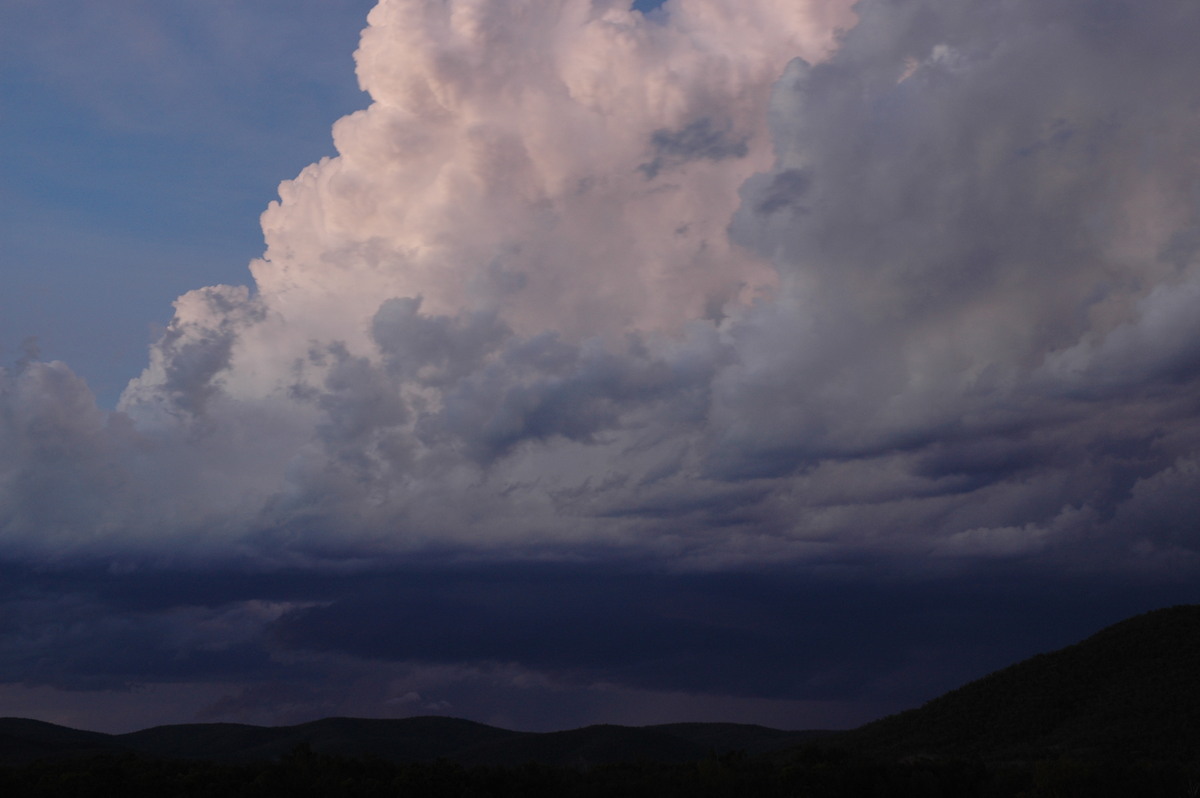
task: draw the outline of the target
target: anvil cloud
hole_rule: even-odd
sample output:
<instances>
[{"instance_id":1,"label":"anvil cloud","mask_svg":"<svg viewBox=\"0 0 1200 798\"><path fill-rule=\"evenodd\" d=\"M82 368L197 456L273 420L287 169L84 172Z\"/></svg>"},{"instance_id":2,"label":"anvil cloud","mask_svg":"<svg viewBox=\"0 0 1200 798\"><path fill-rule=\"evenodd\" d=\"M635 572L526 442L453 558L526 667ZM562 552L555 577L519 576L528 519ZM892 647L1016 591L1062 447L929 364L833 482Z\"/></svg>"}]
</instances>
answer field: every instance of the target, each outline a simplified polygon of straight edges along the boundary
<instances>
[{"instance_id":1,"label":"anvil cloud","mask_svg":"<svg viewBox=\"0 0 1200 798\"><path fill-rule=\"evenodd\" d=\"M1200 545L1200 159L1197 147L1200 9L1187 2L888 0L671 0L648 15L605 0L380 0L355 58L371 106L334 124L336 152L287 181L261 219L266 246L248 285L190 290L115 410L104 410L66 364L26 358L0 374L0 553L14 571L17 614L1 675L10 682L102 691L139 683L209 695L205 717L297 718L316 713L445 711L529 725L723 714L795 726L861 721L1057 637L1009 621L1027 601L1058 607L1063 631L1165 598L1184 599ZM522 690L572 705L540 720L512 714ZM22 633L74 611L92 620L34 638ZM71 659L116 640L145 658ZM331 689L328 674L353 672L364 687L354 700ZM1014 630L1003 644L979 636L967 619ZM33 677L39 656L68 664ZM160 592L164 573L191 586ZM954 600L978 614L936 611Z\"/></svg>"}]
</instances>

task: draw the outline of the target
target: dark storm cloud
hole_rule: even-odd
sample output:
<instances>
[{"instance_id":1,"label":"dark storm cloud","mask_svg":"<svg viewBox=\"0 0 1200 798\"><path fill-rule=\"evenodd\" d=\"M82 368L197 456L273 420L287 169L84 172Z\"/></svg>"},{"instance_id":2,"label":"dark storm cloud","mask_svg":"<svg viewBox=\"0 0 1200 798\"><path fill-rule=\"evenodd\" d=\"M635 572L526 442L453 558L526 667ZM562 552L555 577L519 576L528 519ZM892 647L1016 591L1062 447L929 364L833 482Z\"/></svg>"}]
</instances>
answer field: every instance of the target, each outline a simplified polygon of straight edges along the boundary
<instances>
[{"instance_id":1,"label":"dark storm cloud","mask_svg":"<svg viewBox=\"0 0 1200 798\"><path fill-rule=\"evenodd\" d=\"M425 384L440 385L452 382L479 368L485 358L503 344L513 333L492 314L479 313L464 319L420 314L420 298L389 299L382 304L372 320L372 336L383 354L389 372L397 376L415 379Z\"/></svg>"},{"instance_id":2,"label":"dark storm cloud","mask_svg":"<svg viewBox=\"0 0 1200 798\"><path fill-rule=\"evenodd\" d=\"M652 355L638 338L631 338L622 352L613 353L598 345L570 346L551 336L543 336L510 345L498 361L459 383L445 395L445 409L438 424L465 441L483 462L493 461L523 442L547 441L556 438L589 443L599 434L621 428L627 415L641 407L667 402L676 412L688 413L690 395L697 392L703 397L710 375L703 370L683 368Z\"/></svg>"},{"instance_id":3,"label":"dark storm cloud","mask_svg":"<svg viewBox=\"0 0 1200 798\"><path fill-rule=\"evenodd\" d=\"M559 197L529 164L554 148L527 147L506 116L461 132L467 159L440 161L443 115L420 129L406 70L428 67L447 107L478 92L467 61L406 61L416 44L387 38L417 17L380 14L364 69L388 101L338 127L348 154L307 171L263 220L277 250L256 265L258 291L220 287L190 292L117 414L100 412L66 365L25 360L0 375L0 530L17 579L4 601L3 674L68 688L193 679L262 680L327 712L332 675L404 673L380 694L396 708L436 706L428 685L465 695L489 679L579 695L600 689L899 707L1145 608L1190 599L1200 555L1200 313L1200 170L1196 158L1199 8L1186 2L863 0L860 21L824 63L793 62L775 85L769 113L776 164L743 184L730 236L775 271L772 290L676 324L679 302L737 252L710 259L714 239L691 240L691 194L646 179L719 179L758 149L742 118L727 127L708 95L684 120L646 124L610 181L635 180L629 200L661 195L672 247L687 241L687 270L652 243L630 251L635 211L604 206L569 168ZM431 185L427 208L396 188ZM480 47L503 48L503 36L482 36ZM254 703L235 690L221 707Z\"/></svg>"},{"instance_id":4,"label":"dark storm cloud","mask_svg":"<svg viewBox=\"0 0 1200 798\"><path fill-rule=\"evenodd\" d=\"M176 556L312 557L453 548L568 551L578 545L629 547L716 564L812 556L813 543L841 549L954 550L961 556L1076 546L1091 534L1116 550L1139 545L1137 528L1121 528L1120 504L1161 480L1186 481L1196 458L1200 273L1190 131L1197 125L1185 100L1200 60L1179 33L1198 25L1191 7L1154 3L1123 12L1117 42L1110 12L1092 2L1017 3L998 8L917 1L861 4L862 20L823 63L793 62L775 86L769 116L777 163L745 183L731 236L774 267L779 283L769 294L664 332L621 325L589 337L557 330L552 307L509 314L509 306L540 290L551 298L602 270L572 259L606 252L602 236L585 252L543 242L540 231L587 223L533 202L527 240L479 250L483 278L429 265L428 289L470 296L501 267L514 278L476 304L375 290L373 280L410 266L415 250L388 250L379 230L357 241L376 173L329 178L355 210L319 236L295 204L308 183L293 183L266 226L296 247L317 247L319 264L261 261L259 291L218 286L190 292L115 415L89 408L86 391L62 364L29 364L6 374L9 546L42 546L41 526L103 530L76 537L80 548L149 550L171 538ZM709 102L675 127L648 128L655 169L730 169L752 147L742 123ZM532 155L503 137L476 141L481 179L511 181ZM662 305L709 269L702 240L691 251L695 273L654 275ZM644 298L623 285L609 292L621 309ZM464 230L497 209L492 202L455 221ZM383 148L385 164L408 152ZM321 168L352 168L350 156Z\"/></svg>"},{"instance_id":5,"label":"dark storm cloud","mask_svg":"<svg viewBox=\"0 0 1200 798\"><path fill-rule=\"evenodd\" d=\"M0 529L7 533L8 545L20 551L22 544L18 530L37 529L42 539L62 546L64 552L71 550L76 525L83 519L98 520L107 514L105 492L118 488L122 479L121 453L131 436L122 421L98 411L86 384L61 363L21 362L8 372L0 368Z\"/></svg>"},{"instance_id":6,"label":"dark storm cloud","mask_svg":"<svg viewBox=\"0 0 1200 798\"><path fill-rule=\"evenodd\" d=\"M882 711L901 709L1018 659L1069 643L1128 614L1196 598L1187 574L1115 578L1109 573L1068 575L1059 564L1020 557L1002 563L911 578L896 575L896 561L886 559L832 560L820 566L699 573L665 573L631 562L568 564L383 565L342 574L295 570L257 572L142 569L119 573L108 567L46 569L40 572L8 565L0 575L0 673L6 682L71 691L83 702L102 691L127 691L130 707L157 700L153 693L139 699L141 685L216 683L226 686L195 718L280 723L346 713L379 715L446 712L493 720L521 717L529 728L555 728L582 724L597 716L597 702L627 694L688 696L699 712L705 702L733 699L820 703L828 723L860 722ZM749 715L790 726L813 725L812 715ZM627 708L611 718L663 719Z\"/></svg>"},{"instance_id":7,"label":"dark storm cloud","mask_svg":"<svg viewBox=\"0 0 1200 798\"><path fill-rule=\"evenodd\" d=\"M48 686L64 690L125 690L147 683L198 680L253 679L267 673L268 654L254 637L261 627L260 608L255 604L208 609L190 606L172 607L157 611L119 609L102 594L86 593L73 584L66 593L48 593L32 590L4 601L0 613L0 681L31 686Z\"/></svg>"},{"instance_id":8,"label":"dark storm cloud","mask_svg":"<svg viewBox=\"0 0 1200 798\"><path fill-rule=\"evenodd\" d=\"M759 214L770 215L786 208L794 213L805 212L801 201L811 185L811 179L805 171L798 169L786 169L774 175L759 199L755 209Z\"/></svg>"},{"instance_id":9,"label":"dark storm cloud","mask_svg":"<svg viewBox=\"0 0 1200 798\"><path fill-rule=\"evenodd\" d=\"M320 673L297 656L305 652L400 666L517 667L577 690L599 683L639 689L783 699L915 701L1025 655L1064 644L1128 613L1189 596L1186 584L1106 579L1029 580L1027 569L995 568L977 571L969 581L953 575L918 581L888 579L863 562L844 575L781 572L669 575L625 567L515 566L389 570L347 577L290 574L251 580L173 575L194 586L162 598L162 575L128 576L110 590L97 572L30 578L3 599L4 678L74 690L123 687L143 681L236 680L297 684ZM56 582L73 592L53 595Z\"/></svg>"},{"instance_id":10,"label":"dark storm cloud","mask_svg":"<svg viewBox=\"0 0 1200 798\"><path fill-rule=\"evenodd\" d=\"M744 415L721 432L714 475L737 479L805 473L825 461L890 461L923 481L957 477L954 489L988 503L988 494L1015 488L990 525L1045 524L1065 507L1113 508L1136 486L1195 461L1198 380L1194 296L1200 282L1191 242L1199 220L1186 130L1195 128L1194 112L1166 97L1188 95L1185 75L1200 65L1185 40L1200 22L1194 7L1174 2L1120 8L1096 2L1019 3L999 8L930 2L860 4L861 21L830 61L814 66L794 62L777 87L772 114L779 164L747 183L733 235L778 264L789 314L768 306L740 320L741 352L767 353L771 343L791 340L795 346L745 363L718 393ZM1058 479L1057 499L1035 498L1018 510L1019 485ZM1137 538L1138 528L1109 526L1107 532Z\"/></svg>"},{"instance_id":11,"label":"dark storm cloud","mask_svg":"<svg viewBox=\"0 0 1200 798\"><path fill-rule=\"evenodd\" d=\"M886 577L877 563L842 564L843 574L776 570L720 574L663 574L629 566L509 565L388 569L339 577L299 572L251 576L184 573L127 574L117 579L99 569L35 575L9 569L0 606L1 669L6 680L70 690L123 689L145 682L229 681L298 689L334 668L458 668L513 669L553 681L568 693L607 683L627 689L794 700L865 701L893 707L914 702L1018 658L1063 644L1132 612L1189 597L1190 587L1179 580L1031 579L1028 568L999 567L914 581Z\"/></svg>"},{"instance_id":12,"label":"dark storm cloud","mask_svg":"<svg viewBox=\"0 0 1200 798\"><path fill-rule=\"evenodd\" d=\"M160 342L165 374L164 395L173 412L180 412L192 417L203 416L209 401L220 393L218 376L228 369L238 328L262 318L262 311L249 301L244 290L215 287L191 293L192 302L203 305L208 313L221 319L220 323L208 329L176 320L168 327Z\"/></svg>"},{"instance_id":13,"label":"dark storm cloud","mask_svg":"<svg viewBox=\"0 0 1200 798\"><path fill-rule=\"evenodd\" d=\"M651 161L641 165L639 169L647 179L654 180L663 169L670 169L692 160L707 160L718 161L730 158L744 158L750 152L745 139L736 136L709 117L704 117L691 122L677 131L661 129L652 134L651 141L654 157Z\"/></svg>"}]
</instances>

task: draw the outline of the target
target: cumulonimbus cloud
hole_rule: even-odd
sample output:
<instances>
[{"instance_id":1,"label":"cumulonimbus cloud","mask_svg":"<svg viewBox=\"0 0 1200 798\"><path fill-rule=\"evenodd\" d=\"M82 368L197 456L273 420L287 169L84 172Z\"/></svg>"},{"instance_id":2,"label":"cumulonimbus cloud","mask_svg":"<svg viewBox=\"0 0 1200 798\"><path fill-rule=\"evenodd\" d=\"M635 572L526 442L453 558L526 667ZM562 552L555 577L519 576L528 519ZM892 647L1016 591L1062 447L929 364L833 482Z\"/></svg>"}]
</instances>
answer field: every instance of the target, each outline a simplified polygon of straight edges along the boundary
<instances>
[{"instance_id":1,"label":"cumulonimbus cloud","mask_svg":"<svg viewBox=\"0 0 1200 798\"><path fill-rule=\"evenodd\" d=\"M1120 8L1093 2L904 2L670 0L652 20L611 1L383 0L372 13L356 60L372 105L334 125L338 153L286 182L262 218L267 252L251 265L253 288L210 286L180 297L172 323L114 413L102 413L63 364L30 362L4 372L0 514L8 550L19 557L119 551L132 557L242 557L303 563L450 550L505 557L552 551L634 550L702 566L861 551L947 559L1049 553L1086 541L1151 557L1195 549L1173 516L1145 523L1146 496L1183 491L1196 480L1197 287L1196 119L1189 92L1200 59L1186 41L1200 13L1178 2Z\"/></svg>"}]
</instances>

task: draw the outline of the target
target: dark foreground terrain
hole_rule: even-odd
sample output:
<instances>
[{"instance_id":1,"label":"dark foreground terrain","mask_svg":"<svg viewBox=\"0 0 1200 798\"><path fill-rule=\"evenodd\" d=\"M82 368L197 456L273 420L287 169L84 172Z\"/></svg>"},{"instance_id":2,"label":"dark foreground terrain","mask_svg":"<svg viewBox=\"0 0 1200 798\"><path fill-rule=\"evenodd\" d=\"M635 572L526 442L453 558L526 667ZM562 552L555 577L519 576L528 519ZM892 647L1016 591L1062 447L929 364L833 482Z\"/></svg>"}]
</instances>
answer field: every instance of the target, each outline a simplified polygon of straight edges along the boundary
<instances>
[{"instance_id":1,"label":"dark foreground terrain","mask_svg":"<svg viewBox=\"0 0 1200 798\"><path fill-rule=\"evenodd\" d=\"M23 719L0 720L0 796L497 796L763 796L954 796L1181 796L1200 797L1200 605L1160 610L1119 623L1074 646L1030 659L955 690L921 707L847 732L790 732L737 724L676 724L640 728L600 726L546 734L516 732L450 718L387 720L328 719L298 726L271 728L232 724L202 724L160 727L124 735L104 735Z\"/></svg>"},{"instance_id":2,"label":"dark foreground terrain","mask_svg":"<svg viewBox=\"0 0 1200 798\"><path fill-rule=\"evenodd\" d=\"M778 759L731 754L707 757L691 764L644 761L584 767L530 763L506 766L469 766L447 761L399 764L376 759L317 754L302 746L275 761L239 764L199 760L163 760L127 755L108 755L0 768L0 794L7 796L218 796L225 798L240 796L409 796L425 798L463 798L471 796L502 798L554 798L565 796L651 798L863 798L897 796L961 798L1027 796L1075 796L1093 798L1155 798L1198 795L1200 766L1177 762L1086 762L1064 757L1031 762L990 764L977 761L927 759L892 761L847 754L835 748L805 748Z\"/></svg>"}]
</instances>

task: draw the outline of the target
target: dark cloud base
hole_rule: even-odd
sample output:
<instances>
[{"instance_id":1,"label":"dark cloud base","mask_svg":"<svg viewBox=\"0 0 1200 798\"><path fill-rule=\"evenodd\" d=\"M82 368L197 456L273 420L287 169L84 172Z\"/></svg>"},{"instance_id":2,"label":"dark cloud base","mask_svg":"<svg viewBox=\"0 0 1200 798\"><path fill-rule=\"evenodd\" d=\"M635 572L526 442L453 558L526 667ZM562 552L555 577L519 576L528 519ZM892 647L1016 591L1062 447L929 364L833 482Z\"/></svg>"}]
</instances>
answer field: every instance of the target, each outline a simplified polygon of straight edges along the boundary
<instances>
[{"instance_id":1,"label":"dark cloud base","mask_svg":"<svg viewBox=\"0 0 1200 798\"><path fill-rule=\"evenodd\" d=\"M857 722L926 700L958 684L1035 653L1068 644L1119 618L1159 606L1200 600L1192 579L1124 579L1098 575L1061 576L1023 567L994 566L967 574L905 578L884 573L885 564L861 562L840 573L777 569L738 572L675 574L651 571L635 564L397 567L350 575L323 575L300 571L263 574L192 571L113 574L100 567L52 571L6 566L0 604L0 681L78 692L126 690L133 706L147 685L213 683L230 685L228 694L198 713L203 719L290 722L345 709L348 673L392 679L390 691L353 705L358 714L389 716L433 712L496 720L488 704L519 703L527 726L582 725L596 717L597 688L677 695L676 714L712 720L712 707L728 697L761 700L761 717L777 723L788 702L808 702L825 707L816 717L794 716L792 727L822 725L839 716ZM431 669L447 673L432 687L411 674Z\"/></svg>"},{"instance_id":2,"label":"dark cloud base","mask_svg":"<svg viewBox=\"0 0 1200 798\"><path fill-rule=\"evenodd\" d=\"M1200 169L1195 157L1198 5L1186 2L862 0L859 22L821 64L794 59L776 83L768 110L776 164L745 182L727 234L778 283L756 301L734 302L723 272L700 317L678 320L676 302L707 272L745 268L709 234L675 270L638 283L655 253L621 249L586 261L581 242L612 238L591 176L558 193L510 190L537 176L534 142L557 131L576 155L575 127L556 126L565 95L536 61L500 2L455 35L482 52L477 73L438 20L450 4L383 3L359 59L377 104L338 125L344 155L309 169L263 217L269 254L256 264L256 289L215 286L190 292L116 412L100 411L88 386L62 363L23 358L0 377L0 686L87 696L126 690L131 706L169 688L206 692L195 718L283 722L331 714L453 714L534 728L656 719L756 719L796 727L853 723L920 702L969 679L1150 608L1198 600L1200 488ZM432 203L429 242L465 241L454 270L420 262L466 292L460 304L419 292L403 235L409 183L388 180L421 161L419 134L444 142L441 115L392 124L393 107L414 100L415 74L505 129L468 141L480 159L447 210ZM698 78L696 104L638 134L644 150L618 161L638 192L664 197L662 240L689 241L669 199L688 174L724 178L765 141L729 112L740 101ZM491 82L547 100L546 129L524 141L506 106L496 113ZM662 35L683 7L657 17L636 51L655 65L692 43ZM660 288L663 333L637 305ZM762 19L788 5L764 0L753 7ZM497 54L528 71L492 69Z\"/></svg>"}]
</instances>

